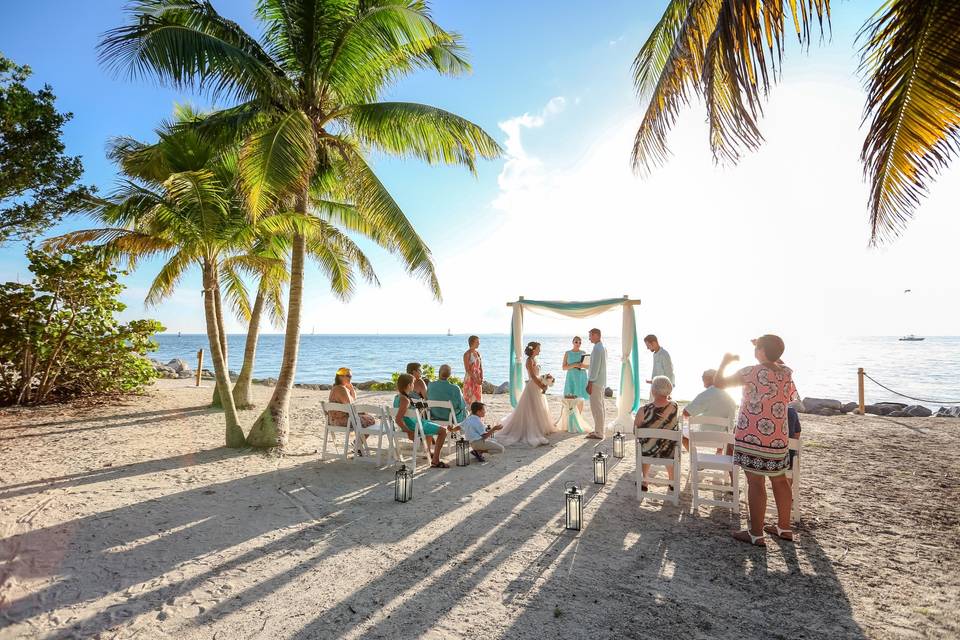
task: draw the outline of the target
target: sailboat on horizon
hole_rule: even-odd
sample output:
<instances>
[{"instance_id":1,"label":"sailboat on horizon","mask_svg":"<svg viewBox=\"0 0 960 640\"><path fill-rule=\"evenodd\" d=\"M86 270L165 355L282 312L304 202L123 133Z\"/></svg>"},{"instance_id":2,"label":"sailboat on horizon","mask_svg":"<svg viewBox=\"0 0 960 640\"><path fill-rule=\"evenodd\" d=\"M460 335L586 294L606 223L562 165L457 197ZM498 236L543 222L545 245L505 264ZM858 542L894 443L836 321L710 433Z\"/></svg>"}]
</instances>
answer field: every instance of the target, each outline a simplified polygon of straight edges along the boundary
<instances>
[{"instance_id":1,"label":"sailboat on horizon","mask_svg":"<svg viewBox=\"0 0 960 640\"><path fill-rule=\"evenodd\" d=\"M909 342L918 341L922 341L926 339L923 337L919 337L913 334L910 334L900 337L898 341L905 341ZM904 289L904 295L909 294L913 291L910 289Z\"/></svg>"}]
</instances>

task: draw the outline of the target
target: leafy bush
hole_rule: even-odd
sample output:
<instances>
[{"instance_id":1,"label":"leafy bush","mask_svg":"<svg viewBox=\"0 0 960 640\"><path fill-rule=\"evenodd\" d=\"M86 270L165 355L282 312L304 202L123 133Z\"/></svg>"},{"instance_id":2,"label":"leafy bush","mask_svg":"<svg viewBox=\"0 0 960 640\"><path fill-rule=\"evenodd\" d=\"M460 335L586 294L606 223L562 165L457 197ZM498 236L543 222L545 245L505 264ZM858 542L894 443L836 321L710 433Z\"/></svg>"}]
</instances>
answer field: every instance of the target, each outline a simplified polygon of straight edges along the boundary
<instances>
[{"instance_id":1,"label":"leafy bush","mask_svg":"<svg viewBox=\"0 0 960 640\"><path fill-rule=\"evenodd\" d=\"M153 365L143 356L158 347L150 338L164 329L160 323L152 320L136 320L122 325L113 315L126 307L116 299L124 287L117 282L119 272L103 264L90 248L76 247L65 253L52 254L30 248L27 253L34 278L30 285L8 282L0 285L0 405L45 403L86 395L137 391L156 376Z\"/></svg>"},{"instance_id":2,"label":"leafy bush","mask_svg":"<svg viewBox=\"0 0 960 640\"><path fill-rule=\"evenodd\" d=\"M392 391L396 389L397 381L399 377L403 372L393 372L391 375L391 382L378 382L371 386L371 390L382 391ZM428 382L437 378L435 367L427 363L421 365L423 376ZM462 388L464 383L461 378L451 375L448 379L450 382Z\"/></svg>"}]
</instances>

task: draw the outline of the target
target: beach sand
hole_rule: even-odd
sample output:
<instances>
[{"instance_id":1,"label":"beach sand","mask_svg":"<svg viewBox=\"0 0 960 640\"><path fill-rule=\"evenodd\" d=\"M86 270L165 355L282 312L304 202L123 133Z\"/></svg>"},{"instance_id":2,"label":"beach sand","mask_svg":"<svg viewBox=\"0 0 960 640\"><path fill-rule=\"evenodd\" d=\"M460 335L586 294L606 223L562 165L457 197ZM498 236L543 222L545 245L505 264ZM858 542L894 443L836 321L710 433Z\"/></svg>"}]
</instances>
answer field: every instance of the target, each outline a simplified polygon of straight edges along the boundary
<instances>
[{"instance_id":1,"label":"beach sand","mask_svg":"<svg viewBox=\"0 0 960 640\"><path fill-rule=\"evenodd\" d=\"M0 414L0 526L0 638L477 638L940 638L960 635L960 421L804 416L803 520L797 545L769 540L766 551L731 541L728 533L741 524L726 511L704 507L694 517L686 485L679 508L650 501L637 505L630 456L612 467L607 486L592 485L592 442L580 436L556 434L550 447L510 450L483 463L442 471L419 466L412 503L393 502L393 469L362 463L317 460L322 430L318 404L326 392L295 390L290 455L280 457L224 449L222 416L207 409L211 388L163 380L144 394L101 406L67 405ZM578 480L587 488L586 526L578 535L562 529L563 481ZM492 396L488 419L506 412L506 396ZM261 407L272 390L254 387ZM387 401L390 394L367 394L364 400ZM257 413L242 414L248 426Z\"/></svg>"}]
</instances>

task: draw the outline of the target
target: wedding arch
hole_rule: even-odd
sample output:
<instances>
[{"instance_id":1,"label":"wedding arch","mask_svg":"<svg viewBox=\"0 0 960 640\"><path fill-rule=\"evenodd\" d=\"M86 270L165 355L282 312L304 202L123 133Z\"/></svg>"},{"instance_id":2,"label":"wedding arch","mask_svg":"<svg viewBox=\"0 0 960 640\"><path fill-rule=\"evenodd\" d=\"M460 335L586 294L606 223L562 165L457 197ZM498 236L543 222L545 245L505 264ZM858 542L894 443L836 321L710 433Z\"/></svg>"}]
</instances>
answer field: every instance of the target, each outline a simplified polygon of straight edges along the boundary
<instances>
[{"instance_id":1,"label":"wedding arch","mask_svg":"<svg viewBox=\"0 0 960 640\"><path fill-rule=\"evenodd\" d=\"M626 295L621 298L614 298L582 302L529 300L522 296L515 302L510 302L506 305L512 308L512 317L509 350L510 367L509 390L511 405L516 407L522 390L523 378L523 317L525 309L540 313L581 319L601 314L619 306L623 307L621 338L621 364L620 387L618 398L618 416L615 425L625 428L632 424L630 414L636 412L640 405L639 376L639 356L634 307L640 304L640 300L632 300Z\"/></svg>"}]
</instances>

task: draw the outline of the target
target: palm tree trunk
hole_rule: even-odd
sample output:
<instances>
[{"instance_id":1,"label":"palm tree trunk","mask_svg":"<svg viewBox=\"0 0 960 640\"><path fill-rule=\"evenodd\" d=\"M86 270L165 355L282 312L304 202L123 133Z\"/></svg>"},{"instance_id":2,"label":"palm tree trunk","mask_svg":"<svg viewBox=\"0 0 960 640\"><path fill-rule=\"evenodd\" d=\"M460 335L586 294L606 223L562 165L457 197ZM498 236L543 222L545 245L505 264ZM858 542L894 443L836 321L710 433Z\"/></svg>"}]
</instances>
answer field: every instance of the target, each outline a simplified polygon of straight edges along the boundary
<instances>
[{"instance_id":1,"label":"palm tree trunk","mask_svg":"<svg viewBox=\"0 0 960 640\"><path fill-rule=\"evenodd\" d=\"M303 235L295 234L293 238L286 326L283 358L277 383L270 401L265 409L253 426L247 438L249 446L266 448L285 447L288 439L289 427L289 405L297 363L299 343L306 242ZM298 199L296 205L296 212L306 215L307 195L306 190Z\"/></svg>"},{"instance_id":2,"label":"palm tree trunk","mask_svg":"<svg viewBox=\"0 0 960 640\"><path fill-rule=\"evenodd\" d=\"M222 310L222 300L219 285L214 293L214 305L221 348L229 382L229 359L227 346L226 333ZM212 408L223 409L223 404L220 395L220 389L219 385L215 385L211 401Z\"/></svg>"},{"instance_id":3,"label":"palm tree trunk","mask_svg":"<svg viewBox=\"0 0 960 640\"><path fill-rule=\"evenodd\" d=\"M244 434L240 426L235 406L229 388L229 381L222 347L220 327L217 321L216 310L215 292L218 287L215 269L208 264L203 264L204 295L204 305L209 345L213 362L216 385L221 391L220 396L223 400L226 426L226 446L234 448L244 447L245 443Z\"/></svg>"},{"instance_id":4,"label":"palm tree trunk","mask_svg":"<svg viewBox=\"0 0 960 640\"><path fill-rule=\"evenodd\" d=\"M239 409L248 409L254 407L251 396L251 382L254 365L259 334L259 325L265 300L265 281L262 277L252 310L247 333L242 367L232 393L235 405Z\"/></svg>"}]
</instances>

